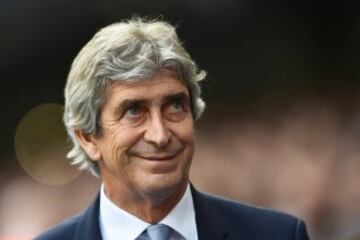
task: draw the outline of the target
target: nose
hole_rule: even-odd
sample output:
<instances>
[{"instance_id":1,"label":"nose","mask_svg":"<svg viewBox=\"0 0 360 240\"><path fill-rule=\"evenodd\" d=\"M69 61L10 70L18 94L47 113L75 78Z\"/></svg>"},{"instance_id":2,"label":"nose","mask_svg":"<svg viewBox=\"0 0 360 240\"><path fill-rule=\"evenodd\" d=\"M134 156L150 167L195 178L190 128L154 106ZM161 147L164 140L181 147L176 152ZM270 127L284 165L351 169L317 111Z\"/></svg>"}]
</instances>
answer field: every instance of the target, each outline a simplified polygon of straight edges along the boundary
<instances>
[{"instance_id":1,"label":"nose","mask_svg":"<svg viewBox=\"0 0 360 240\"><path fill-rule=\"evenodd\" d=\"M160 148L165 146L169 143L171 136L171 134L165 123L163 117L162 119L161 113L155 113L151 118L148 125L144 135L144 140L155 145Z\"/></svg>"}]
</instances>

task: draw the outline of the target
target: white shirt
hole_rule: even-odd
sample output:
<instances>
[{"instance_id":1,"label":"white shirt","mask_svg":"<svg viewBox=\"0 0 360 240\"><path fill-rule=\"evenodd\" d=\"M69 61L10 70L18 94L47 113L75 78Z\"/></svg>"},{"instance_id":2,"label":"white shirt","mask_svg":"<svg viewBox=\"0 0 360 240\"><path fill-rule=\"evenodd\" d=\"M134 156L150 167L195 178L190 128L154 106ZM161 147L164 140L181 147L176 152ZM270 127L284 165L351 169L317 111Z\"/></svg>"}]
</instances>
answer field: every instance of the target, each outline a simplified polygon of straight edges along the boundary
<instances>
[{"instance_id":1,"label":"white shirt","mask_svg":"<svg viewBox=\"0 0 360 240\"><path fill-rule=\"evenodd\" d=\"M105 194L104 186L102 183L100 194L100 204L99 221L101 233L103 240L133 240L137 238L150 224L125 211L114 204ZM173 229L187 240L198 240L193 201L190 189L190 185L188 185L186 190L180 201L177 204L159 223L167 225Z\"/></svg>"}]
</instances>

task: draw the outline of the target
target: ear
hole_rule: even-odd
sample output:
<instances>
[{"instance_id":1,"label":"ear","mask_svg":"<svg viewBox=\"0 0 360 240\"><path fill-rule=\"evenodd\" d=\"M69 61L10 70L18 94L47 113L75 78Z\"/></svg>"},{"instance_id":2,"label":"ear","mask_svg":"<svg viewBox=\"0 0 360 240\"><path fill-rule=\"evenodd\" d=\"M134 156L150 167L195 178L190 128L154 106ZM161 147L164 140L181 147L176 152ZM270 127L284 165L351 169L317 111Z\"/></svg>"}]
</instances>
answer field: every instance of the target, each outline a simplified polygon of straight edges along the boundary
<instances>
[{"instance_id":1,"label":"ear","mask_svg":"<svg viewBox=\"0 0 360 240\"><path fill-rule=\"evenodd\" d=\"M93 135L92 135L85 133L81 130L78 129L74 131L75 135L79 141L81 143L80 144L85 151L91 160L96 161L100 160L101 156L101 152L98 147L96 140Z\"/></svg>"}]
</instances>

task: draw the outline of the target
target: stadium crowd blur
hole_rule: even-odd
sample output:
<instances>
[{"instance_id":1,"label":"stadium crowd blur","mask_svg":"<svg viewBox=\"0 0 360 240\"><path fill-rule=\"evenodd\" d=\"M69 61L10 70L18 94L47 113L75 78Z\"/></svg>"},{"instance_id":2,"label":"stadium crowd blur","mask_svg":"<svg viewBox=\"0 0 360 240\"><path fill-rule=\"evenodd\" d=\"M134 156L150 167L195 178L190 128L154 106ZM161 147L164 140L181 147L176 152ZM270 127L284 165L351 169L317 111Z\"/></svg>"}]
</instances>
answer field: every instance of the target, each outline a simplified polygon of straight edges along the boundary
<instances>
[{"instance_id":1,"label":"stadium crowd blur","mask_svg":"<svg viewBox=\"0 0 360 240\"><path fill-rule=\"evenodd\" d=\"M359 84L360 18L355 14L359 8L356 3L334 2L325 5L300 1L245 1L223 0L174 1L171 7L166 1L116 1L86 2L65 0L48 2L36 1L5 0L0 3L1 29L4 34L0 41L2 49L1 63L3 80L7 85L0 88L0 106L2 110L0 144L0 240L18 240L29 239L45 229L88 205L100 186L100 181L86 173L81 173L71 168L57 165L53 160L66 162L62 129L59 125L60 121L59 106L63 103L62 92L70 62L87 39L99 28L133 13L156 16L162 14L164 18L179 24L179 31L187 47L202 68L207 69L209 78L204 83L204 96L208 106L203 117L196 125L196 152L191 173L192 182L201 190L217 193L249 203L293 213L306 221L312 240L360 240L360 88ZM30 113L41 106L50 106L45 112L37 111L29 119ZM41 131L35 138L30 134L35 131ZM43 127L43 122L49 122L49 128Z\"/></svg>"}]
</instances>

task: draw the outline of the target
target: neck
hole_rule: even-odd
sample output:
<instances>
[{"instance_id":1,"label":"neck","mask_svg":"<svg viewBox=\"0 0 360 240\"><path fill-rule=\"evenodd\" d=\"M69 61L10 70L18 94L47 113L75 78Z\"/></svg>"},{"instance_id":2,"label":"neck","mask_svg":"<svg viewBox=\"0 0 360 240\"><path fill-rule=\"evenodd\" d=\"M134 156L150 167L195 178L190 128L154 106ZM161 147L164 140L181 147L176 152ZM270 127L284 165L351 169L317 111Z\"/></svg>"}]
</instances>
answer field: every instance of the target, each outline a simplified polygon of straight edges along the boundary
<instances>
[{"instance_id":1,"label":"neck","mask_svg":"<svg viewBox=\"0 0 360 240\"><path fill-rule=\"evenodd\" d=\"M119 187L114 186L113 184L109 184L104 181L105 191L106 196L116 205L122 209L144 221L153 224L160 222L175 206L179 202L183 195L185 191L187 186L187 182L177 187L173 187L172 189L159 190L155 192L134 192L127 187L123 186ZM128 196L125 199L124 196Z\"/></svg>"}]
</instances>

